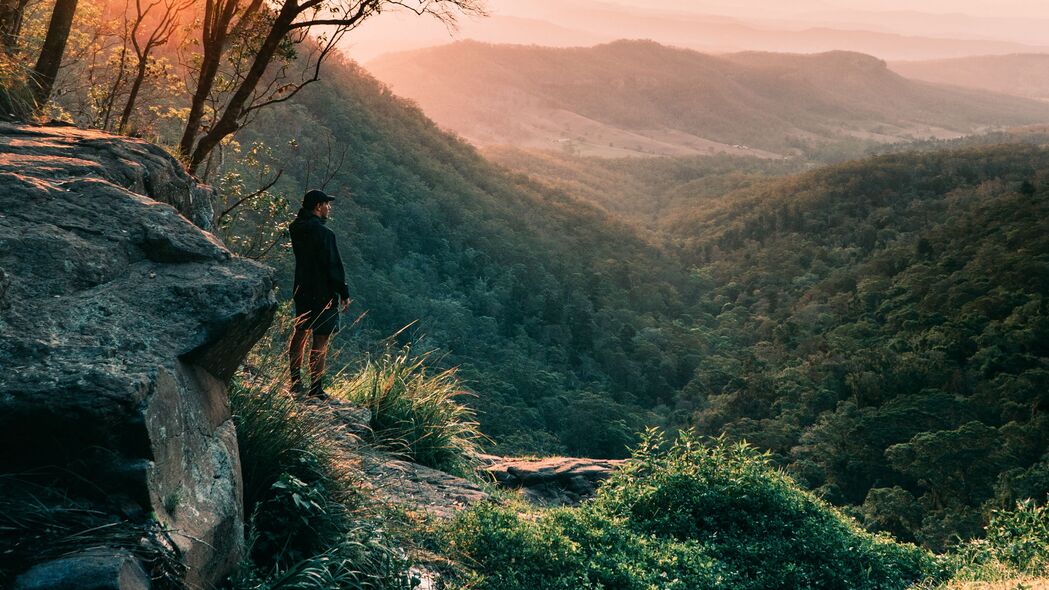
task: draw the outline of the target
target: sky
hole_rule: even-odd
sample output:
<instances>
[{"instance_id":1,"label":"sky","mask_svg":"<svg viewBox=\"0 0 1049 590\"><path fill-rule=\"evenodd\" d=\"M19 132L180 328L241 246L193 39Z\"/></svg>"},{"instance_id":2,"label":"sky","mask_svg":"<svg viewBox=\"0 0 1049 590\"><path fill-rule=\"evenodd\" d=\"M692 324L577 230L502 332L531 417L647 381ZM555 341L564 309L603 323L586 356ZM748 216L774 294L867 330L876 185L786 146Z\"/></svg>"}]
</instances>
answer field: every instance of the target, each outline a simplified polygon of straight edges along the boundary
<instances>
[{"instance_id":1,"label":"sky","mask_svg":"<svg viewBox=\"0 0 1049 590\"><path fill-rule=\"evenodd\" d=\"M459 39L473 39L494 43L518 43L557 46L591 45L621 38L648 38L666 44L715 53L748 50L810 52L843 49L865 52L887 59L926 59L976 54L1049 52L1049 0L525 0L488 0L489 18L463 18L456 33L429 18L391 10L370 20L346 39L343 48L350 56L364 63L383 54L442 44ZM848 31L871 33L849 39ZM902 42L891 35L906 37Z\"/></svg>"},{"instance_id":2,"label":"sky","mask_svg":"<svg viewBox=\"0 0 1049 590\"><path fill-rule=\"evenodd\" d=\"M772 13L802 16L811 11L830 10L846 10L879 12L899 10L945 14L960 13L976 16L1000 16L1049 18L1049 3L1044 0L833 0L740 0L733 2L721 0L615 0L620 4L649 8L658 7L671 7L686 11L719 6L726 12L759 16Z\"/></svg>"}]
</instances>

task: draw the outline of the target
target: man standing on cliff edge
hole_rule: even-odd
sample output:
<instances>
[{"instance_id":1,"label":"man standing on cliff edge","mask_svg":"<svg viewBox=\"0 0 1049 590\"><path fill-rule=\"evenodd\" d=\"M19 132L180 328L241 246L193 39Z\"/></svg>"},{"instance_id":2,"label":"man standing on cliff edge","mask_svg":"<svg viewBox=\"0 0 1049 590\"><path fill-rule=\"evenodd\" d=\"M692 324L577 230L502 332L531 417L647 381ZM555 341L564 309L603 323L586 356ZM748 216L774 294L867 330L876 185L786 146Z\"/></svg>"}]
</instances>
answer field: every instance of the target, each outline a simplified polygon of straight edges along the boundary
<instances>
[{"instance_id":1,"label":"man standing on cliff edge","mask_svg":"<svg viewBox=\"0 0 1049 590\"><path fill-rule=\"evenodd\" d=\"M306 342L312 332L309 362L311 381L309 396L322 399L328 397L323 387L326 358L331 337L339 328L339 313L349 307L349 294L344 271L334 232L325 226L331 212L333 197L319 190L310 190L305 195L296 219L290 225L289 230L295 258L294 295L296 321L289 352L289 360L291 373L290 390L297 395L303 393L301 374Z\"/></svg>"}]
</instances>

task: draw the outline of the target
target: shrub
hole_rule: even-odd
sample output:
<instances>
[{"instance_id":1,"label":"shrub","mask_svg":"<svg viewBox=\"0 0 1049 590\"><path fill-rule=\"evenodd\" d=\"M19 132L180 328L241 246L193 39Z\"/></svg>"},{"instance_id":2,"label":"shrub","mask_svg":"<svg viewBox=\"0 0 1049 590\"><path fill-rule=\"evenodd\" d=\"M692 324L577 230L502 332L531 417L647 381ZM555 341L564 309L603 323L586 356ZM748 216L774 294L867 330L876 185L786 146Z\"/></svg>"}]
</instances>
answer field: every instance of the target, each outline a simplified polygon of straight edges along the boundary
<instances>
[{"instance_id":1,"label":"shrub","mask_svg":"<svg viewBox=\"0 0 1049 590\"><path fill-rule=\"evenodd\" d=\"M768 456L743 443L729 444L719 438L705 445L691 432L685 432L665 450L663 436L650 431L635 451L631 462L605 485L597 499L597 508L625 517L638 533L702 542L715 556L745 578L738 588L836 587L847 588L904 588L937 568L931 555L912 546L868 534L829 505L797 486L791 479L771 466Z\"/></svg>"},{"instance_id":2,"label":"shrub","mask_svg":"<svg viewBox=\"0 0 1049 590\"><path fill-rule=\"evenodd\" d=\"M551 510L536 520L523 519L512 509L485 503L466 512L443 533L444 549L474 569L462 581L463 586L495 590L530 590L536 588L555 590L578 590L586 588L612 588L626 590L657 588L671 590L732 588L731 574L696 544L636 535L621 521L598 511L568 508Z\"/></svg>"},{"instance_id":3,"label":"shrub","mask_svg":"<svg viewBox=\"0 0 1049 590\"><path fill-rule=\"evenodd\" d=\"M239 377L230 387L230 400L236 425L244 490L245 506L249 511L255 506L265 502L272 494L272 486L286 473L307 481L326 480L330 482L329 491L335 497L352 490L345 473L336 468L333 443L334 437L343 435L325 414L310 409L282 392L282 383L276 379L256 379L249 381Z\"/></svg>"},{"instance_id":4,"label":"shrub","mask_svg":"<svg viewBox=\"0 0 1049 590\"><path fill-rule=\"evenodd\" d=\"M986 528L986 538L971 541L959 547L953 558L958 569L955 578L965 581L995 581L1027 576L1049 576L1049 510L1044 506L1039 506L1029 499L1018 502L1014 510L995 510Z\"/></svg>"},{"instance_id":5,"label":"shrub","mask_svg":"<svg viewBox=\"0 0 1049 590\"><path fill-rule=\"evenodd\" d=\"M459 475L468 473L483 439L472 411L455 399L466 394L453 369L431 374L426 365L427 356L412 356L409 348L398 351L389 350L378 358L369 360L357 374L332 388L336 395L361 405L371 412L370 429L374 442L417 463Z\"/></svg>"},{"instance_id":6,"label":"shrub","mask_svg":"<svg viewBox=\"0 0 1049 590\"><path fill-rule=\"evenodd\" d=\"M795 588L904 589L921 580L942 577L940 562L924 550L863 532L857 525L771 467L767 457L744 444L730 445L718 439L705 446L692 433L684 433L671 445L652 431L645 435L630 462L599 489L596 499L577 508L561 509L538 515L534 521L523 519L510 510L491 507L474 508L450 525L443 538L445 549L473 567L477 588L694 588L755 589Z\"/></svg>"}]
</instances>

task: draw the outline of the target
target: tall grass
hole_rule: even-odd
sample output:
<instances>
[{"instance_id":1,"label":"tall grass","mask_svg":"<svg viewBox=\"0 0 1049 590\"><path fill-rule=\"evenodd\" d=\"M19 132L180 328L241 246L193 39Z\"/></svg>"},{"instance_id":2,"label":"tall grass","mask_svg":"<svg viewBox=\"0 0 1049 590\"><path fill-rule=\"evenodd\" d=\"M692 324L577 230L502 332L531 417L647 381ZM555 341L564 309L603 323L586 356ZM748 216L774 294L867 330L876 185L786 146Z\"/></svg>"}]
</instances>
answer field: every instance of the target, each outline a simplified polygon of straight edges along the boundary
<instances>
[{"instance_id":1,"label":"tall grass","mask_svg":"<svg viewBox=\"0 0 1049 590\"><path fill-rule=\"evenodd\" d=\"M237 431L244 483L245 511L249 516L246 557L229 583L234 590L331 590L406 589L411 587L408 562L386 536L379 516L362 490L349 462L341 460L339 447L347 442L339 439L348 436L328 411L302 403L285 393L287 377L284 352L287 332L280 323L271 332L271 337L258 346L229 390Z\"/></svg>"},{"instance_id":2,"label":"tall grass","mask_svg":"<svg viewBox=\"0 0 1049 590\"><path fill-rule=\"evenodd\" d=\"M374 442L414 462L448 472L463 475L470 473L485 437L480 433L473 410L457 401L470 393L463 388L454 369L432 372L427 368L427 355L413 356L409 348L399 350L389 349L383 354L368 361L356 374L332 386L335 395L367 408L371 412L370 435Z\"/></svg>"},{"instance_id":3,"label":"tall grass","mask_svg":"<svg viewBox=\"0 0 1049 590\"><path fill-rule=\"evenodd\" d=\"M27 120L31 118L36 107L29 84L29 71L23 63L0 52L0 120Z\"/></svg>"},{"instance_id":4,"label":"tall grass","mask_svg":"<svg viewBox=\"0 0 1049 590\"><path fill-rule=\"evenodd\" d=\"M57 481L46 473L0 475L0 588L11 587L15 577L33 566L83 550L98 547L123 550L136 556L148 570L157 590L184 590L185 567L166 530L157 521L132 522L97 509L65 492Z\"/></svg>"}]
</instances>

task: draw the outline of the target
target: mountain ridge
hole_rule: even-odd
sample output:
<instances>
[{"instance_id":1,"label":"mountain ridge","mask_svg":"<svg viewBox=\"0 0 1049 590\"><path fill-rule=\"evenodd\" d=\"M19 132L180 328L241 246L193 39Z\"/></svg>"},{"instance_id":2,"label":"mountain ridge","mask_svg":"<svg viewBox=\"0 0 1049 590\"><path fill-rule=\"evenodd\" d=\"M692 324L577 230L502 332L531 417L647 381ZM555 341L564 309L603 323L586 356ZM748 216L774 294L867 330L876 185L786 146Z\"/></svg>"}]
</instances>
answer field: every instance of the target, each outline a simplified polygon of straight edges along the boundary
<instances>
[{"instance_id":1,"label":"mountain ridge","mask_svg":"<svg viewBox=\"0 0 1049 590\"><path fill-rule=\"evenodd\" d=\"M716 56L640 40L622 40L587 48L553 48L461 42L430 49L401 53L368 63L368 70L399 94L416 102L437 123L480 145L510 145L600 156L641 155L702 155L731 152L770 158L811 154L838 144L842 149L919 137L953 138L987 128L1039 123L1049 120L1049 104L908 80L889 70L884 61L860 53L838 51L812 55L749 52Z\"/></svg>"}]
</instances>

